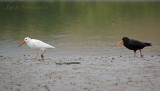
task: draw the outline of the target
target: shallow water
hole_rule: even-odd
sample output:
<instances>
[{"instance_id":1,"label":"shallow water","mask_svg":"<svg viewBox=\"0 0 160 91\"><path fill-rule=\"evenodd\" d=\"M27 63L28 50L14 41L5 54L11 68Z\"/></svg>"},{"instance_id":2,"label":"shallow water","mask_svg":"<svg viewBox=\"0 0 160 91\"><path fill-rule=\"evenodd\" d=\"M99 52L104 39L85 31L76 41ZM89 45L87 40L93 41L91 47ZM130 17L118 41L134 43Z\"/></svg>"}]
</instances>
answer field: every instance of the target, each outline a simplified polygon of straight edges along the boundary
<instances>
[{"instance_id":1,"label":"shallow water","mask_svg":"<svg viewBox=\"0 0 160 91\"><path fill-rule=\"evenodd\" d=\"M33 51L25 45L18 47L18 46L23 40L27 36L32 38L39 39L56 47L56 49L50 50L47 51L47 56L58 55L105 55L109 54L118 55L114 53L126 54L130 53L132 56L132 51L128 51L123 45L117 47L116 43L120 41L122 37L127 36L131 38L136 39L147 42L150 42L154 45L151 47L145 48L144 53L160 53L160 8L160 2L0 2L0 47L0 55L13 56L34 55L36 54L36 51Z\"/></svg>"}]
</instances>

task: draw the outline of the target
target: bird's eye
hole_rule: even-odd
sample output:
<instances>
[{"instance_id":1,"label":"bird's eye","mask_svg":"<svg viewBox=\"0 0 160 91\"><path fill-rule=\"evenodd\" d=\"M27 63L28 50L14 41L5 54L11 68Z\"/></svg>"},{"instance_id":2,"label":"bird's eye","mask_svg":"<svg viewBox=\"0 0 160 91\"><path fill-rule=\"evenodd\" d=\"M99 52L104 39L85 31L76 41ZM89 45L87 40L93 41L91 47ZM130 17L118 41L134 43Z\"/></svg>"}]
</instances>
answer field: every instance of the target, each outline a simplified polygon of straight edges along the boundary
<instances>
[{"instance_id":1,"label":"bird's eye","mask_svg":"<svg viewBox=\"0 0 160 91\"><path fill-rule=\"evenodd\" d=\"M27 40L26 38L25 40Z\"/></svg>"}]
</instances>

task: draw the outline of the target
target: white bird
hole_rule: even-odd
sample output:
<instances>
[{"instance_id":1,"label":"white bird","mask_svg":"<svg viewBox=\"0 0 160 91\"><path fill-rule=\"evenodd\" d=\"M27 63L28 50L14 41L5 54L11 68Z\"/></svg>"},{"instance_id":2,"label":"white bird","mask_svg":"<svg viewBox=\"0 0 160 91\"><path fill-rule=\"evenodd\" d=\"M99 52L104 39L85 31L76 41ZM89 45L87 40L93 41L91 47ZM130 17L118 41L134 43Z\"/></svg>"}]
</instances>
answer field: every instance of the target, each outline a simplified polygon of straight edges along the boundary
<instances>
[{"instance_id":1,"label":"white bird","mask_svg":"<svg viewBox=\"0 0 160 91\"><path fill-rule=\"evenodd\" d=\"M36 59L38 55L38 50L43 50L44 51L41 55L42 59L43 57L43 56L46 51L46 49L52 48L56 48L48 44L43 42L43 41L35 39L32 39L28 37L27 36L24 40L19 46L24 45L22 44L27 43L28 46L32 49L33 49L37 50L37 54L35 58Z\"/></svg>"}]
</instances>

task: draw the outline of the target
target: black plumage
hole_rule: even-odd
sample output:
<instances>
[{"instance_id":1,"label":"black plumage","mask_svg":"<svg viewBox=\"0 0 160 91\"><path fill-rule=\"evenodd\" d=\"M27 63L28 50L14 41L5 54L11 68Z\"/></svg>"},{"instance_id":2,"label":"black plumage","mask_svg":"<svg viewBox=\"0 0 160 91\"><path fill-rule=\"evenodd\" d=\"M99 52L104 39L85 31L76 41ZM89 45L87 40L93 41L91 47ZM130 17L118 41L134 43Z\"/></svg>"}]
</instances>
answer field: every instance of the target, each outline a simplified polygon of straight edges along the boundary
<instances>
[{"instance_id":1,"label":"black plumage","mask_svg":"<svg viewBox=\"0 0 160 91\"><path fill-rule=\"evenodd\" d=\"M141 58L143 56L141 50L142 49L145 47L150 46L151 46L151 43L143 42L137 40L131 39L127 38L129 37L124 37L122 39L123 41L123 45L127 48L134 51L134 58L136 55L136 51L139 50L140 52Z\"/></svg>"}]
</instances>

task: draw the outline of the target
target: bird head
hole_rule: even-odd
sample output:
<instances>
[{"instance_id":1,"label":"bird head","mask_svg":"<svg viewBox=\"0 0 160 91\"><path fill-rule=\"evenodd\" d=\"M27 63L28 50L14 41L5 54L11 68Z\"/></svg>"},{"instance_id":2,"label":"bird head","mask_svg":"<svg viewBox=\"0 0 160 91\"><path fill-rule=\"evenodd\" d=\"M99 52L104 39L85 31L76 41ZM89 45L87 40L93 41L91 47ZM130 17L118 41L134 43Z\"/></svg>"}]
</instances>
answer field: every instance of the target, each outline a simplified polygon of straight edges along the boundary
<instances>
[{"instance_id":1,"label":"bird head","mask_svg":"<svg viewBox=\"0 0 160 91\"><path fill-rule=\"evenodd\" d=\"M121 41L117 43L117 47L118 46L123 42L125 42L129 41L129 38L127 37L123 37Z\"/></svg>"},{"instance_id":2,"label":"bird head","mask_svg":"<svg viewBox=\"0 0 160 91\"><path fill-rule=\"evenodd\" d=\"M129 40L129 38L128 37L124 37L122 38L123 42L128 42Z\"/></svg>"},{"instance_id":3,"label":"bird head","mask_svg":"<svg viewBox=\"0 0 160 91\"><path fill-rule=\"evenodd\" d=\"M29 37L26 37L23 42L19 45L19 47L25 43L27 43L31 40L30 39Z\"/></svg>"}]
</instances>

